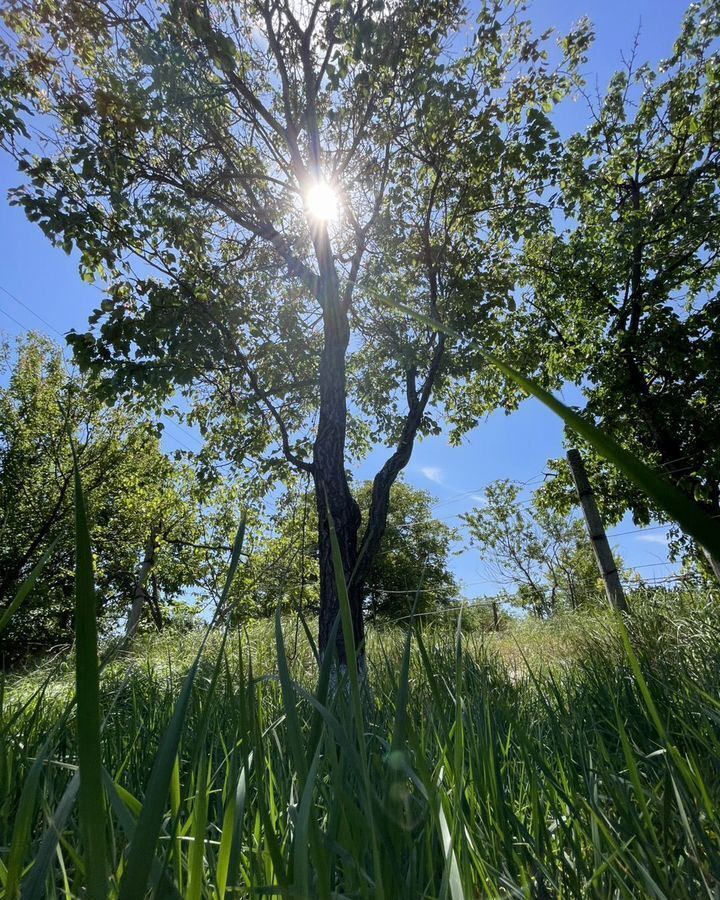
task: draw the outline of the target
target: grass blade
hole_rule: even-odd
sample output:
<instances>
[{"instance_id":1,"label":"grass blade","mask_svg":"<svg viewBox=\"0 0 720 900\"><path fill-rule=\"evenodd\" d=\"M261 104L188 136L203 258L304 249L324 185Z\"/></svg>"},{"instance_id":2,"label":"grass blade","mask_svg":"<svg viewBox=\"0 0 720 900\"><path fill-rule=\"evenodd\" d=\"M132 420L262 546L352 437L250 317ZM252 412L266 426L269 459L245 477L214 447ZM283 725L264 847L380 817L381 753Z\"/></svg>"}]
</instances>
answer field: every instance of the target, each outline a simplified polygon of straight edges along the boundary
<instances>
[{"instance_id":1,"label":"grass blade","mask_svg":"<svg viewBox=\"0 0 720 900\"><path fill-rule=\"evenodd\" d=\"M203 882L203 866L205 854L205 839L207 827L208 806L209 770L212 761L204 757L200 761L199 771L196 781L196 794L193 806L192 821L192 842L189 853L188 867L189 869L186 896L187 900L200 900Z\"/></svg>"},{"instance_id":2,"label":"grass blade","mask_svg":"<svg viewBox=\"0 0 720 900\"><path fill-rule=\"evenodd\" d=\"M186 676L170 722L162 740L154 762L140 815L137 822L128 855L127 864L120 885L119 900L133 900L144 897L155 854L177 752L199 661L199 654Z\"/></svg>"},{"instance_id":3,"label":"grass blade","mask_svg":"<svg viewBox=\"0 0 720 900\"><path fill-rule=\"evenodd\" d=\"M46 886L45 881L49 869L55 857L59 839L67 821L78 794L80 778L77 770L68 784L47 828L42 837L32 868L23 882L21 893L22 900L42 900L46 895Z\"/></svg>"},{"instance_id":4,"label":"grass blade","mask_svg":"<svg viewBox=\"0 0 720 900\"><path fill-rule=\"evenodd\" d=\"M321 744L319 743L308 773L297 810L296 816L293 851L294 855L294 890L298 897L309 897L313 895L310 889L310 869L311 823L310 816L312 809L313 793L319 765Z\"/></svg>"},{"instance_id":5,"label":"grass blade","mask_svg":"<svg viewBox=\"0 0 720 900\"><path fill-rule=\"evenodd\" d=\"M302 745L302 734L297 709L297 699L289 670L283 637L280 610L279 604L275 615L275 635L276 639L278 671L281 688L286 719L286 735L293 760L298 775L301 791L304 786L307 773L307 760Z\"/></svg>"},{"instance_id":6,"label":"grass blade","mask_svg":"<svg viewBox=\"0 0 720 900\"><path fill-rule=\"evenodd\" d=\"M234 540L230 563L220 600L218 604L215 619L223 612L240 560L246 527L246 512L243 511L238 529Z\"/></svg>"},{"instance_id":7,"label":"grass blade","mask_svg":"<svg viewBox=\"0 0 720 900\"><path fill-rule=\"evenodd\" d=\"M13 615L30 594L34 585L52 554L57 542L56 538L48 547L34 568L20 587L11 603L5 610L0 618L0 633L6 628Z\"/></svg>"},{"instance_id":8,"label":"grass blade","mask_svg":"<svg viewBox=\"0 0 720 900\"><path fill-rule=\"evenodd\" d=\"M234 790L228 798L223 818L221 840L217 858L216 879L217 896L220 900L224 900L228 884L228 878L234 875L237 870L237 859L239 854L243 820L247 791L246 769L243 765Z\"/></svg>"},{"instance_id":9,"label":"grass blade","mask_svg":"<svg viewBox=\"0 0 720 900\"><path fill-rule=\"evenodd\" d=\"M107 861L105 803L102 779L102 754L100 734L100 700L97 625L93 567L87 518L79 470L75 460L76 583L75 623L76 627L76 687L77 709L78 759L80 776L79 799L79 813L84 842L86 883L88 895L92 900L101 900L107 895Z\"/></svg>"},{"instance_id":10,"label":"grass blade","mask_svg":"<svg viewBox=\"0 0 720 900\"><path fill-rule=\"evenodd\" d=\"M25 856L31 840L31 832L35 809L35 803L39 788L41 774L46 761L45 754L40 754L35 760L25 781L20 798L14 824L5 880L5 900L16 900Z\"/></svg>"}]
</instances>

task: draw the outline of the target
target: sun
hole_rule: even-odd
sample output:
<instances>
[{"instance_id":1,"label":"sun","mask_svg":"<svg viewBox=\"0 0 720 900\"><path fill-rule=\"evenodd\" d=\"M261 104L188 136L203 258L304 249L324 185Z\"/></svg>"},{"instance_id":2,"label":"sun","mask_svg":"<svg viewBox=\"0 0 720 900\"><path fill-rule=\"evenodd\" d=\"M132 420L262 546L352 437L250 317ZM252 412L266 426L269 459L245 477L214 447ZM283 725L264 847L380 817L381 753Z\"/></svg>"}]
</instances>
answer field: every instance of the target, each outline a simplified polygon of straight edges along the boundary
<instances>
[{"instance_id":1,"label":"sun","mask_svg":"<svg viewBox=\"0 0 720 900\"><path fill-rule=\"evenodd\" d=\"M329 222L337 219L339 212L339 199L336 191L328 182L320 181L312 185L307 191L305 198L305 206L308 214L312 219L322 222Z\"/></svg>"}]
</instances>

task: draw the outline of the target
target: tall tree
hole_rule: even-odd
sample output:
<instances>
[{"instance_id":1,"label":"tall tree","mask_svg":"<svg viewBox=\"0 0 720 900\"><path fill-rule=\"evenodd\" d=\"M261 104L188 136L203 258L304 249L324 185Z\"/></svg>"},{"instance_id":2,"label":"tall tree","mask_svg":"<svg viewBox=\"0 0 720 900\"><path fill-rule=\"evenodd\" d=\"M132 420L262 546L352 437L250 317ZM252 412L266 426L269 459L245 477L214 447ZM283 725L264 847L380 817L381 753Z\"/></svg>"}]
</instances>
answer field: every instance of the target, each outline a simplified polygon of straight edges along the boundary
<instances>
[{"instance_id":1,"label":"tall tree","mask_svg":"<svg viewBox=\"0 0 720 900\"><path fill-rule=\"evenodd\" d=\"M72 335L78 358L104 375L110 391L164 394L180 383L207 389L201 424L225 431L229 458L267 450L270 457L312 477L316 497L320 576L320 646L324 649L339 608L329 533L332 521L349 590L356 643L363 642L363 591L385 528L391 486L408 461L417 435L438 430L435 416L453 379L474 380L479 358L463 346L386 308L386 301L405 303L488 343L507 326L512 281L507 270L508 247L487 238L487 228L499 209L522 208L538 186L553 149L541 111L568 92L590 36L584 24L550 53L516 12L516 3L488 0L472 24L459 0L299 0L104 2L11 0L4 17L16 37L6 49L12 83L32 85L22 102L39 112L35 122L13 98L7 120L24 122L32 141L7 140L27 179L14 197L55 242L80 251L84 277L105 279L108 289L90 333ZM373 440L389 444L388 458L376 475L366 527L347 478L348 455ZM500 391L484 370L477 377L476 391ZM341 634L338 659L346 659Z\"/></svg>"},{"instance_id":2,"label":"tall tree","mask_svg":"<svg viewBox=\"0 0 720 900\"><path fill-rule=\"evenodd\" d=\"M114 623L128 616L136 599L133 627L151 615L161 625L162 611L211 571L210 563L218 557L228 559L227 545L227 492L222 486L209 489L199 482L189 464L170 460L160 449L158 434L151 420L122 409L110 409L87 389L86 379L66 368L60 349L45 338L33 334L19 341L14 351L4 344L0 373L6 383L0 390L0 610L12 602L16 589L52 544L54 548L32 593L1 636L0 653L6 661L71 641L74 591L73 462L68 434L73 436L91 518L99 601L98 615L103 623ZM147 552L152 536L152 560Z\"/></svg>"},{"instance_id":3,"label":"tall tree","mask_svg":"<svg viewBox=\"0 0 720 900\"><path fill-rule=\"evenodd\" d=\"M536 231L524 247L525 302L518 314L528 345L544 340L542 366L557 382L570 381L582 386L586 415L665 473L712 516L720 516L720 102L720 9L714 0L691 4L669 58L656 70L636 63L637 49L600 99L589 98L590 127L568 139L558 157L557 189L545 234ZM664 517L631 483L587 447L588 466L606 517L614 523L630 508L638 524L647 524L651 517ZM554 466L559 476L549 490L555 502L571 497L567 466L561 460ZM720 578L720 560L710 562Z\"/></svg>"}]
</instances>

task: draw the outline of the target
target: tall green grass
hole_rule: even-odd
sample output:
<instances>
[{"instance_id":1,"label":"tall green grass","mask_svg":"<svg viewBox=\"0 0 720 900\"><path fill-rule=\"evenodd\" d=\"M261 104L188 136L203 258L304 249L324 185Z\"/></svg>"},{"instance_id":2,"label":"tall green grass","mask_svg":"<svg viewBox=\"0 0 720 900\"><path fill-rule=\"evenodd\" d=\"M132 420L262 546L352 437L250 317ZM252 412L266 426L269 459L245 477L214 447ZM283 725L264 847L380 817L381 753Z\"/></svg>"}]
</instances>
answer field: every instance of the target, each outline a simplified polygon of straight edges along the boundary
<instances>
[{"instance_id":1,"label":"tall green grass","mask_svg":"<svg viewBox=\"0 0 720 900\"><path fill-rule=\"evenodd\" d=\"M566 619L556 624L572 651L568 658L539 658L543 627L522 623L498 636L449 627L410 632L391 628L371 634L368 649L374 703L357 705L342 684L329 699L327 668L319 675L311 647L277 622L210 638L200 656L201 636L149 638L111 661L102 672L101 685L104 864L107 896L212 898L258 896L347 897L716 897L720 888L720 700L720 626L713 606L696 604L684 610L638 609L628 634L611 614ZM5 686L0 722L0 884L7 897L12 852L22 897L90 897L92 875L77 782L79 721L70 675L48 671Z\"/></svg>"},{"instance_id":2,"label":"tall green grass","mask_svg":"<svg viewBox=\"0 0 720 900\"><path fill-rule=\"evenodd\" d=\"M350 897L687 898L720 897L720 625L714 603L672 609L637 606L629 624L610 613L555 621L557 651L544 657L536 651L547 643L524 622L498 637L476 632L459 617L453 627L387 629L371 634L368 649L371 691L358 675L347 594L339 577L340 614L334 629L344 629L348 672L337 670L332 652L318 663L307 623L288 641L279 613L273 625L179 637L110 646L99 659L91 553L80 480L76 484L77 577L74 673L65 660L46 666L35 676L0 684L0 889L4 898L111 898ZM226 596L241 553L242 524L233 551Z\"/></svg>"}]
</instances>

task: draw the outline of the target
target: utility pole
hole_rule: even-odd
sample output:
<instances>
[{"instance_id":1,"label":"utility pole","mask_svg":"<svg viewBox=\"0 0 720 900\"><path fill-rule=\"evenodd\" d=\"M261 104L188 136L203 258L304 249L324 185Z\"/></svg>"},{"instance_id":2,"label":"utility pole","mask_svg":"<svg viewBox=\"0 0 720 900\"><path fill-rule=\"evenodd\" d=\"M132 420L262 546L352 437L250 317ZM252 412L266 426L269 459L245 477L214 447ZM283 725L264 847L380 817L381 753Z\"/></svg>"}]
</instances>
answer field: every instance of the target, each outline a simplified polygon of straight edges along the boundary
<instances>
[{"instance_id":1,"label":"utility pole","mask_svg":"<svg viewBox=\"0 0 720 900\"><path fill-rule=\"evenodd\" d=\"M567 457L587 527L596 560L610 604L617 610L627 611L628 607L615 562L581 455L577 449L570 449L567 453Z\"/></svg>"}]
</instances>

